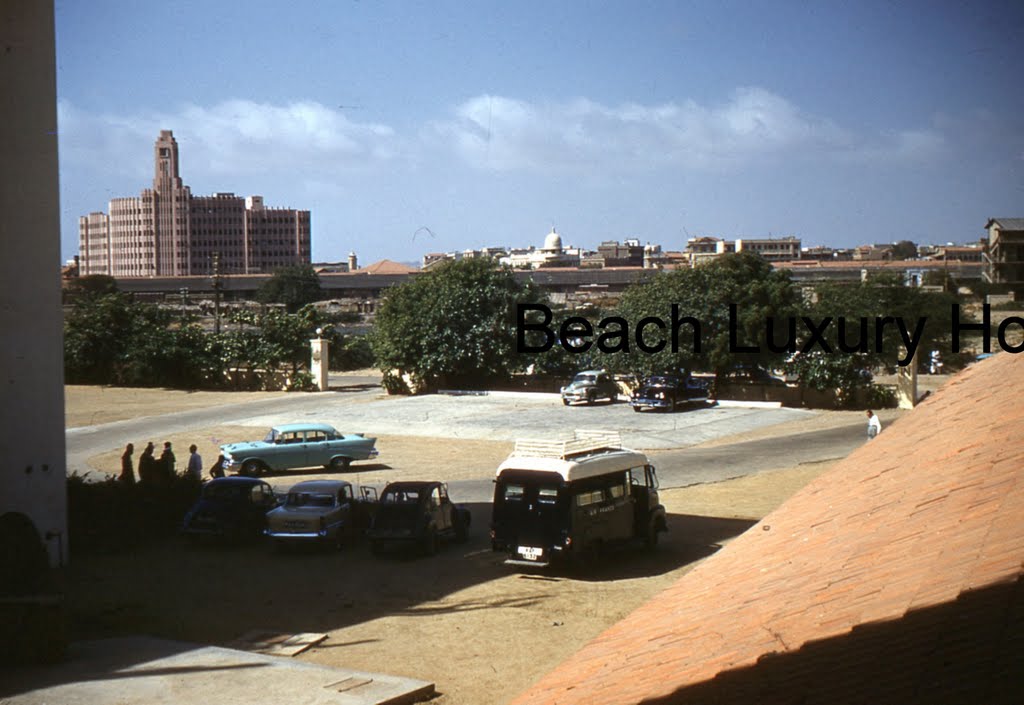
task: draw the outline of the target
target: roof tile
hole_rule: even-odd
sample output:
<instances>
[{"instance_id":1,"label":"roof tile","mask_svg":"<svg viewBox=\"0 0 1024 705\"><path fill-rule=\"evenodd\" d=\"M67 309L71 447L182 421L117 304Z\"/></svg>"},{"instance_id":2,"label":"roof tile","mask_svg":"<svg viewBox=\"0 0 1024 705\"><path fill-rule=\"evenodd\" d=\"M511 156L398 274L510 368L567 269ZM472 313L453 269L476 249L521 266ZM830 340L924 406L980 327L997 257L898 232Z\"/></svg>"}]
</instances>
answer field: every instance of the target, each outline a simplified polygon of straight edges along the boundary
<instances>
[{"instance_id":1,"label":"roof tile","mask_svg":"<svg viewBox=\"0 0 1024 705\"><path fill-rule=\"evenodd\" d=\"M1024 526L1024 433L1024 407L1013 390L1024 389L1024 357L1003 353L964 371L927 400L792 497L788 502L587 646L514 701L520 703L743 702L1009 702L1021 694L1014 677L1024 656Z\"/></svg>"}]
</instances>

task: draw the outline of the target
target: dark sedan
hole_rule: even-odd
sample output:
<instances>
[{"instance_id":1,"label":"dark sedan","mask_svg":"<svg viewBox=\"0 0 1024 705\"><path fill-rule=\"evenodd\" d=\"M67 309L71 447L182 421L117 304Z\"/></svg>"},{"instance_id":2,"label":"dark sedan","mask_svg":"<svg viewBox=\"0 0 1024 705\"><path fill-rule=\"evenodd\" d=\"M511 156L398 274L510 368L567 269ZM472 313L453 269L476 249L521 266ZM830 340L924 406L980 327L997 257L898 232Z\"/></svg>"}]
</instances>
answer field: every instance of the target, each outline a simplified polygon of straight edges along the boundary
<instances>
[{"instance_id":1,"label":"dark sedan","mask_svg":"<svg viewBox=\"0 0 1024 705\"><path fill-rule=\"evenodd\" d=\"M368 534L372 550L377 554L387 547L404 545L418 547L427 555L435 553L441 540L465 541L471 519L469 509L451 502L445 484L437 481L405 482L389 483L380 496L376 514Z\"/></svg>"},{"instance_id":2,"label":"dark sedan","mask_svg":"<svg viewBox=\"0 0 1024 705\"><path fill-rule=\"evenodd\" d=\"M705 381L691 376L659 375L647 378L631 397L630 402L633 409L638 412L645 408L665 410L673 410L682 405L708 402L709 398L708 386Z\"/></svg>"},{"instance_id":3,"label":"dark sedan","mask_svg":"<svg viewBox=\"0 0 1024 705\"><path fill-rule=\"evenodd\" d=\"M269 484L256 478L240 477L217 478L204 485L201 496L184 518L182 532L191 538L212 537L235 541L262 536L267 524L266 514L280 503Z\"/></svg>"}]
</instances>

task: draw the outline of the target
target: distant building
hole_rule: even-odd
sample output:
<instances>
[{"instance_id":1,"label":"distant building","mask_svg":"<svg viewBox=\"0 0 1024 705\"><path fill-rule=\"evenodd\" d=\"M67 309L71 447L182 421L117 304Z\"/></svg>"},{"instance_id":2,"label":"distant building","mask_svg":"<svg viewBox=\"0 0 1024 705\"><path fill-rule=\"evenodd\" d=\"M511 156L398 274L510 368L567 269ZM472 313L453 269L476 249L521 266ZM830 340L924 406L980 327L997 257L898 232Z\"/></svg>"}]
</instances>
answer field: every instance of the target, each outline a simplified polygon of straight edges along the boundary
<instances>
[{"instance_id":1,"label":"distant building","mask_svg":"<svg viewBox=\"0 0 1024 705\"><path fill-rule=\"evenodd\" d=\"M553 227L551 231L545 238L543 247L536 249L532 247L521 250L511 250L508 255L500 258L500 262L517 269L535 269L553 267L575 267L579 265L581 254L580 250L573 248L565 248L559 235Z\"/></svg>"},{"instance_id":2,"label":"distant building","mask_svg":"<svg viewBox=\"0 0 1024 705\"><path fill-rule=\"evenodd\" d=\"M610 267L642 267L644 262L645 247L636 239L627 239L621 244L617 241L605 241L598 246L597 252L603 261L603 266Z\"/></svg>"},{"instance_id":3,"label":"distant building","mask_svg":"<svg viewBox=\"0 0 1024 705\"><path fill-rule=\"evenodd\" d=\"M782 238L738 238L732 241L712 237L690 238L685 251L691 266L696 266L724 254L744 252L752 252L771 262L801 260L801 239L791 236Z\"/></svg>"},{"instance_id":4,"label":"distant building","mask_svg":"<svg viewBox=\"0 0 1024 705\"><path fill-rule=\"evenodd\" d=\"M993 218L988 221L985 227L989 234L985 259L987 267L985 274L986 281L996 284L1006 285L1019 299L1024 295L1024 218Z\"/></svg>"},{"instance_id":5,"label":"distant building","mask_svg":"<svg viewBox=\"0 0 1024 705\"><path fill-rule=\"evenodd\" d=\"M194 196L179 176L178 146L171 130L162 130L155 144L153 188L144 190L139 197L114 198L109 204L109 214L95 212L79 218L80 252L80 271L81 275L102 274L121 277L212 275L214 254L218 252L220 272L235 274L270 272L284 266L311 263L310 211L266 207L261 196L241 197L228 192L208 196Z\"/></svg>"}]
</instances>

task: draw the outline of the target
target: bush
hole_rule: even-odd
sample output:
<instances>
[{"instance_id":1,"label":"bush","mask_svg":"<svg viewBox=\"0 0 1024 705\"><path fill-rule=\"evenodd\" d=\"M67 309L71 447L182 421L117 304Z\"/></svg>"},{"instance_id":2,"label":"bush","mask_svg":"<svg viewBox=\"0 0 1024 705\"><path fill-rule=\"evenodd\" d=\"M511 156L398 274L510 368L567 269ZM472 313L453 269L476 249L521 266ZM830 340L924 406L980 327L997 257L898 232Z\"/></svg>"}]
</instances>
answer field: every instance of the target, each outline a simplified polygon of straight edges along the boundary
<instances>
[{"instance_id":1,"label":"bush","mask_svg":"<svg viewBox=\"0 0 1024 705\"><path fill-rule=\"evenodd\" d=\"M67 480L68 518L68 534L71 551L87 552L114 552L130 549L149 542L175 535L180 528L185 514L199 497L201 484L190 476L176 475L164 484L144 483L126 484L112 477L102 481L89 481L86 475L71 474Z\"/></svg>"}]
</instances>

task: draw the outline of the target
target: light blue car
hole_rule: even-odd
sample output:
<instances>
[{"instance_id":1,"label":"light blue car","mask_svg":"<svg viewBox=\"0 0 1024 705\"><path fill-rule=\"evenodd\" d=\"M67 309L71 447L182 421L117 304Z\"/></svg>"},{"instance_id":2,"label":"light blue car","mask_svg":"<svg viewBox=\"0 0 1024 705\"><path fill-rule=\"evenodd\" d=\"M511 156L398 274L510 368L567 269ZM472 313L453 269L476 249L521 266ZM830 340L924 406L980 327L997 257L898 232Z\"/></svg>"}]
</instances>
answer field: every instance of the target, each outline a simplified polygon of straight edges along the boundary
<instances>
[{"instance_id":1,"label":"light blue car","mask_svg":"<svg viewBox=\"0 0 1024 705\"><path fill-rule=\"evenodd\" d=\"M266 472L322 466L330 470L346 470L353 460L363 460L376 457L378 453L374 446L376 439L360 433L340 433L332 426L320 423L298 423L277 426L271 429L263 441L227 444L220 447L224 459L224 468L242 475L255 476Z\"/></svg>"}]
</instances>

